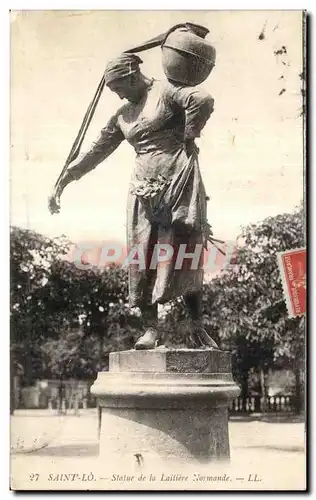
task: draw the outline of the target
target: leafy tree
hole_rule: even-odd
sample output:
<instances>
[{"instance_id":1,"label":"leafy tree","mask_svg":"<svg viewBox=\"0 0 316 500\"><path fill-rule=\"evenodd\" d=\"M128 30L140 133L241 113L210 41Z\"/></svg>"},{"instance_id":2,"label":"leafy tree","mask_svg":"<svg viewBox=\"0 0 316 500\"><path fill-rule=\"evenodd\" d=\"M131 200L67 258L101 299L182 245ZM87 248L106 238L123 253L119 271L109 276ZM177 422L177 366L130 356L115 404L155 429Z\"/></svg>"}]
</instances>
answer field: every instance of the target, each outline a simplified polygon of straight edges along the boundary
<instances>
[{"instance_id":1,"label":"leafy tree","mask_svg":"<svg viewBox=\"0 0 316 500\"><path fill-rule=\"evenodd\" d=\"M19 366L19 373L24 372L26 383L31 383L33 377L42 372L40 345L53 328L48 327L47 309L45 302L46 288L50 278L53 264L67 253L69 243L64 237L53 239L47 238L33 231L12 227L10 242L10 295L11 317L11 357L12 373Z\"/></svg>"},{"instance_id":2,"label":"leafy tree","mask_svg":"<svg viewBox=\"0 0 316 500\"><path fill-rule=\"evenodd\" d=\"M127 275L124 269L114 266L110 266L102 270L95 267L88 269L78 269L72 262L60 261L54 264L50 285L49 295L50 307L58 317L65 315L68 319L68 324L64 323L64 329L58 339L51 338L42 346L47 358L47 364L53 376L63 377L94 378L98 371L107 368L109 351L132 348L140 323L138 317L133 314L127 306L126 300L127 290Z\"/></svg>"},{"instance_id":3,"label":"leafy tree","mask_svg":"<svg viewBox=\"0 0 316 500\"><path fill-rule=\"evenodd\" d=\"M24 384L29 385L36 379L54 377L67 377L89 378L95 375L97 371L107 366L108 361L107 356L109 351L128 348L132 346L140 325L139 318L129 310L126 303L127 289L127 275L125 270L114 266L103 268L80 269L73 263L66 259L71 243L64 238L50 239L32 231L11 227L11 374L16 373L18 367Z\"/></svg>"}]
</instances>

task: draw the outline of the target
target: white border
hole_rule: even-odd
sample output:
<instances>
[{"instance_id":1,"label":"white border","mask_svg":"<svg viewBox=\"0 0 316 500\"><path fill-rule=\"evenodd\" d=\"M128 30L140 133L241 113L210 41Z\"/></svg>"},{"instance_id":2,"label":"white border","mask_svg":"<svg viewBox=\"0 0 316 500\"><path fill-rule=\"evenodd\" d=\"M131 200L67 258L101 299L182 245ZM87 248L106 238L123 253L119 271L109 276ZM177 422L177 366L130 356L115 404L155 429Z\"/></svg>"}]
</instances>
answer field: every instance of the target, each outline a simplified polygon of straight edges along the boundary
<instances>
[{"instance_id":1,"label":"white border","mask_svg":"<svg viewBox=\"0 0 316 500\"><path fill-rule=\"evenodd\" d=\"M189 11L204 10L208 11L215 10L299 10L309 9L313 5L311 1L307 1L303 6L301 1L296 0L288 1L275 1L271 0L261 1L254 3L250 1L243 2L242 6L231 0L214 0L211 2L207 0L198 0L194 1L178 0L161 0L158 2L149 2L142 0L135 0L131 3L126 0L107 0L106 2L101 0L95 0L91 3L86 0L61 0L41 2L38 0L29 0L26 5L22 0L10 2L9 8L12 10L152 10L170 10Z\"/></svg>"}]
</instances>

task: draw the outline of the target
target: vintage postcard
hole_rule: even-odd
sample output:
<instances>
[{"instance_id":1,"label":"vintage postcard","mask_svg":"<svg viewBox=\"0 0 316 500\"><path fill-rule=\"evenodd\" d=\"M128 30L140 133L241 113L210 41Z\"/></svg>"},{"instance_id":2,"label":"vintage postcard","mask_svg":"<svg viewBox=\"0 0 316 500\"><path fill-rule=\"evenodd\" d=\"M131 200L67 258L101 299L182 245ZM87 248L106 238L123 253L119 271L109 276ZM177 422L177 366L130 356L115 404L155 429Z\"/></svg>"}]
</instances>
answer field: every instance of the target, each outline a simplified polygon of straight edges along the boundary
<instances>
[{"instance_id":1,"label":"vintage postcard","mask_svg":"<svg viewBox=\"0 0 316 500\"><path fill-rule=\"evenodd\" d=\"M306 224L305 219L306 13L300 10L212 11L15 10L10 13L11 54L10 179L10 295L11 299L10 376L10 489L15 490L53 490L302 491L306 490L306 355Z\"/></svg>"}]
</instances>

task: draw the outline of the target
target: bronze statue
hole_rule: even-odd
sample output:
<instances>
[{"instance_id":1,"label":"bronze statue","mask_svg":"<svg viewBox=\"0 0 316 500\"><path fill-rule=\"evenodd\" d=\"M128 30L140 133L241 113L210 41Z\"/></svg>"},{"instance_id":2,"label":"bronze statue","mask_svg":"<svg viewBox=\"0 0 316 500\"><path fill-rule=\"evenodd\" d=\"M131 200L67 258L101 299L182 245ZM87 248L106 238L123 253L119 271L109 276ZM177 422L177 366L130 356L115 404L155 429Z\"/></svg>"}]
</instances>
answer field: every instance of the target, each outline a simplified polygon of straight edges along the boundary
<instances>
[{"instance_id":1,"label":"bronze statue","mask_svg":"<svg viewBox=\"0 0 316 500\"><path fill-rule=\"evenodd\" d=\"M145 331L135 344L135 349L152 349L158 345L160 338L156 307L182 295L190 317L190 336L185 340L186 346L196 348L205 347L217 349L217 345L204 329L201 322L202 306L201 300L203 279L202 254L198 259L184 258L179 269L175 266L180 252L195 254L207 244L210 228L207 222L206 209L207 198L197 161L198 150L194 141L200 134L213 110L214 99L198 87L176 84L168 80L160 81L146 77L140 70L141 59L133 53L125 53L108 64L104 76L104 82L109 89L127 101L108 122L89 151L72 161L59 180L49 201L51 213L60 212L60 196L65 188L71 181L79 179L102 162L126 139L134 148L136 153L136 166L133 173L129 190L127 222L127 248L137 248L142 245L146 262L145 269L133 264L129 265L129 302L131 307L139 307L145 324ZM157 244L169 245L173 251L173 257L162 265L152 266L153 258L158 249Z\"/></svg>"}]
</instances>

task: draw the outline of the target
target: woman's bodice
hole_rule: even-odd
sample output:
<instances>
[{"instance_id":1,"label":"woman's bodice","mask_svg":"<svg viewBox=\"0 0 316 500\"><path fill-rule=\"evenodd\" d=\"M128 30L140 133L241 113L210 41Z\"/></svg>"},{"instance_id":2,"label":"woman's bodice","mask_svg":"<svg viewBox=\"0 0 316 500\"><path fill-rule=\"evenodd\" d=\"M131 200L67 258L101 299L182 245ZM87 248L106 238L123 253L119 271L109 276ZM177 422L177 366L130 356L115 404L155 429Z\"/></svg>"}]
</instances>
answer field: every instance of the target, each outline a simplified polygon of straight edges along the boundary
<instances>
[{"instance_id":1,"label":"woman's bodice","mask_svg":"<svg viewBox=\"0 0 316 500\"><path fill-rule=\"evenodd\" d=\"M125 139L132 145L136 153L136 166L133 177L140 180L147 177L155 177L160 173L164 175L174 175L187 159L184 147L185 140L199 137L202 129L213 110L213 99L199 88L195 87L177 87L166 81L152 80L143 98L137 103L128 102L121 107L102 130L100 136L89 151L73 164L71 165L72 175L77 178L93 168L115 150L121 142Z\"/></svg>"}]
</instances>

